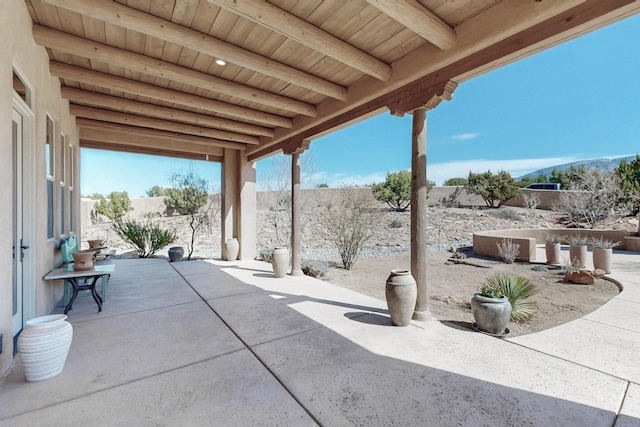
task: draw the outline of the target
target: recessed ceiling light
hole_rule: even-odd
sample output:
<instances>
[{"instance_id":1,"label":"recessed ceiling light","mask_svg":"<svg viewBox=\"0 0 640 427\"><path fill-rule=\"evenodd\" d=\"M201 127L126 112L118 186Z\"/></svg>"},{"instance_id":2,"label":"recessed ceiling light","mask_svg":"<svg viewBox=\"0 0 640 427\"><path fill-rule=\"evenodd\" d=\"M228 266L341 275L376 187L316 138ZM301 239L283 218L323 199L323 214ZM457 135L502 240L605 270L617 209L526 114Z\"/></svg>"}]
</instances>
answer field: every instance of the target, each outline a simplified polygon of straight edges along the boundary
<instances>
[{"instance_id":1,"label":"recessed ceiling light","mask_svg":"<svg viewBox=\"0 0 640 427\"><path fill-rule=\"evenodd\" d=\"M215 62L217 65L224 66L227 64L226 61L225 61L221 59L216 59Z\"/></svg>"}]
</instances>

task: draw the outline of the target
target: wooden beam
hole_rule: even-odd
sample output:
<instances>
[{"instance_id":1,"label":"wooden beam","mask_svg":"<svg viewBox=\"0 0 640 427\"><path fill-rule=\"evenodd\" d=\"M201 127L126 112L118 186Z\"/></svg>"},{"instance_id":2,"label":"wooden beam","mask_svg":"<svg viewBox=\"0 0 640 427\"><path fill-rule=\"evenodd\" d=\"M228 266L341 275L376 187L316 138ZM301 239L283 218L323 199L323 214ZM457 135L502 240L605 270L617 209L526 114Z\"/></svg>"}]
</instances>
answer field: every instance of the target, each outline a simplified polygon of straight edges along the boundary
<instances>
[{"instance_id":1,"label":"wooden beam","mask_svg":"<svg viewBox=\"0 0 640 427\"><path fill-rule=\"evenodd\" d=\"M424 88L424 87L418 88L414 85L407 89L405 96L401 96L396 100L387 105L392 115L398 116L402 116L406 113L411 112L417 109L422 108L429 110L433 109L443 100L451 100L453 96L453 92L457 87L457 83L452 81L447 81Z\"/></svg>"},{"instance_id":2,"label":"wooden beam","mask_svg":"<svg viewBox=\"0 0 640 427\"><path fill-rule=\"evenodd\" d=\"M158 138L153 136L145 135L137 135L110 129L83 127L79 129L79 139L81 140L125 145L131 147L136 147L150 149L170 150L175 152L192 153L202 155L221 156L223 152L222 148L209 145L204 145L187 141L182 141L178 142L174 140Z\"/></svg>"},{"instance_id":3,"label":"wooden beam","mask_svg":"<svg viewBox=\"0 0 640 427\"><path fill-rule=\"evenodd\" d=\"M195 160L205 161L222 162L222 156L209 154L195 153L185 151L181 151L171 148L141 147L114 142L97 141L81 138L79 141L80 147L85 148L97 149L140 154L155 155L167 157L180 158Z\"/></svg>"},{"instance_id":4,"label":"wooden beam","mask_svg":"<svg viewBox=\"0 0 640 427\"><path fill-rule=\"evenodd\" d=\"M190 146L197 146L219 148L228 148L242 151L246 149L246 144L236 143L209 138L166 131L139 127L105 122L95 120L80 118L76 118L76 124L80 129L95 130L99 132L104 132L117 133L135 138L151 137L158 141L165 141L176 146L183 144L187 144Z\"/></svg>"},{"instance_id":5,"label":"wooden beam","mask_svg":"<svg viewBox=\"0 0 640 427\"><path fill-rule=\"evenodd\" d=\"M313 117L316 113L316 109L313 105L255 88L239 84L188 68L147 56L103 44L49 28L34 24L33 29L34 41L40 45L58 51L121 67L130 70L211 91L295 113Z\"/></svg>"},{"instance_id":6,"label":"wooden beam","mask_svg":"<svg viewBox=\"0 0 640 427\"><path fill-rule=\"evenodd\" d=\"M86 91L81 89L64 86L60 88L62 97L74 103L87 105L153 117L212 128L238 132L245 134L272 137L274 133L273 129L207 115L138 101L99 93Z\"/></svg>"},{"instance_id":7,"label":"wooden beam","mask_svg":"<svg viewBox=\"0 0 640 427\"><path fill-rule=\"evenodd\" d=\"M296 16L265 1L259 0L208 0L209 2L268 28L312 49L335 59L353 68L382 81L388 81L392 71L391 66L330 34Z\"/></svg>"},{"instance_id":8,"label":"wooden beam","mask_svg":"<svg viewBox=\"0 0 640 427\"><path fill-rule=\"evenodd\" d=\"M235 105L222 102L208 98L186 93L116 76L93 71L83 68L51 61L50 66L50 74L63 79L116 91L121 91L126 93L173 103L192 108L198 108L215 113L251 122L264 124L272 126L287 127L292 127L292 119Z\"/></svg>"},{"instance_id":9,"label":"wooden beam","mask_svg":"<svg viewBox=\"0 0 640 427\"><path fill-rule=\"evenodd\" d=\"M434 45L443 50L447 50L455 45L457 36L454 29L452 28L435 14L421 4L416 0L367 0L368 3Z\"/></svg>"},{"instance_id":10,"label":"wooden beam","mask_svg":"<svg viewBox=\"0 0 640 427\"><path fill-rule=\"evenodd\" d=\"M277 129L274 138L261 138L260 146L248 148L247 153L249 161L255 161L281 150L283 142L307 139L315 139L317 134L325 134L334 128L384 107L397 99L398 91L406 94L407 88L418 83L427 87L448 80L458 81L456 77L517 51L523 51L529 46L548 38L555 34L571 29L580 24L575 19L583 13L589 14L589 9L598 8L597 14L605 14L604 8L614 10L634 0L612 0L607 3L589 0L568 0L561 2L524 2L517 0L505 0L455 28L459 37L455 46L445 52L428 43L393 63L394 72L392 79L385 83L370 77L365 78L351 86L348 105L339 104L333 100L327 100L318 105L318 116L312 120L306 117L297 116L294 120L294 126L289 129Z\"/></svg>"},{"instance_id":11,"label":"wooden beam","mask_svg":"<svg viewBox=\"0 0 640 427\"><path fill-rule=\"evenodd\" d=\"M347 94L347 89L341 86L292 67L254 53L210 36L161 18L109 0L93 0L89 3L85 0L44 0L46 3L71 10L84 15L125 28L135 28L136 31L168 41L255 71L339 100L346 100Z\"/></svg>"},{"instance_id":12,"label":"wooden beam","mask_svg":"<svg viewBox=\"0 0 640 427\"><path fill-rule=\"evenodd\" d=\"M258 144L258 138L238 133L207 128L199 126L154 118L102 109L74 104L70 104L69 112L77 117L141 127L194 135L221 140L251 144Z\"/></svg>"}]
</instances>

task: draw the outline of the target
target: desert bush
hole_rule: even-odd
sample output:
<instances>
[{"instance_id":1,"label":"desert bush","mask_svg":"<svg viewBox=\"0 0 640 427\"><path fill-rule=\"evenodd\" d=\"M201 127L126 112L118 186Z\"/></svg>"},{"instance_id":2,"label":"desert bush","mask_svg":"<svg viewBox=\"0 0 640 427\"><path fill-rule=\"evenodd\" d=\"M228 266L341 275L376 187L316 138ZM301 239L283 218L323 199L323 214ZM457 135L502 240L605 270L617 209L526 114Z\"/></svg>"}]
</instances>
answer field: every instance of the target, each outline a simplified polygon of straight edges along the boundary
<instances>
[{"instance_id":1,"label":"desert bush","mask_svg":"<svg viewBox=\"0 0 640 427\"><path fill-rule=\"evenodd\" d=\"M468 193L472 194L476 194L482 197L488 207L497 208L503 205L506 201L519 196L521 191L517 183L508 172L502 170L497 174L493 174L490 170L484 173L476 173L470 172L465 187Z\"/></svg>"},{"instance_id":2,"label":"desert bush","mask_svg":"<svg viewBox=\"0 0 640 427\"><path fill-rule=\"evenodd\" d=\"M272 255L274 248L270 247L261 247L263 248L259 248L257 257L258 259L268 263L271 263L272 259Z\"/></svg>"},{"instance_id":3,"label":"desert bush","mask_svg":"<svg viewBox=\"0 0 640 427\"><path fill-rule=\"evenodd\" d=\"M326 238L334 244L340 254L344 268L350 270L357 260L364 246L371 236L371 226L377 213L370 198L365 194L343 187L338 194L335 201L329 201L324 205L321 220Z\"/></svg>"},{"instance_id":4,"label":"desert bush","mask_svg":"<svg viewBox=\"0 0 640 427\"><path fill-rule=\"evenodd\" d=\"M316 278L320 278L324 277L329 270L329 266L326 262L318 260L303 260L301 264L301 269L304 274L308 276Z\"/></svg>"},{"instance_id":5,"label":"desert bush","mask_svg":"<svg viewBox=\"0 0 640 427\"><path fill-rule=\"evenodd\" d=\"M410 204L411 196L411 182L412 176L410 170L403 170L393 173L387 173L385 182L373 184L372 189L373 195L376 200L387 203L391 209L398 212L402 212L406 211ZM427 195L435 184L433 181L427 181Z\"/></svg>"},{"instance_id":6,"label":"desert bush","mask_svg":"<svg viewBox=\"0 0 640 427\"><path fill-rule=\"evenodd\" d=\"M492 215L502 219L514 221L520 221L522 218L520 214L514 210L506 207L502 207L498 209L490 211L488 212Z\"/></svg>"},{"instance_id":7,"label":"desert bush","mask_svg":"<svg viewBox=\"0 0 640 427\"><path fill-rule=\"evenodd\" d=\"M638 213L640 206L640 155L636 155L636 158L628 163L623 159L615 170L615 173L618 178L622 190L621 203L632 205L632 214L636 215Z\"/></svg>"},{"instance_id":8,"label":"desert bush","mask_svg":"<svg viewBox=\"0 0 640 427\"><path fill-rule=\"evenodd\" d=\"M391 228L401 228L402 226L402 221L398 218L394 218L391 222Z\"/></svg>"},{"instance_id":9,"label":"desert bush","mask_svg":"<svg viewBox=\"0 0 640 427\"><path fill-rule=\"evenodd\" d=\"M585 225L589 228L595 228L600 221L629 213L629 204L621 203L622 195L619 179L614 173L604 172L598 169L584 169L578 174L578 178L571 183L570 191L561 191L558 202L551 208L563 215L566 220L574 226L579 227Z\"/></svg>"},{"instance_id":10,"label":"desert bush","mask_svg":"<svg viewBox=\"0 0 640 427\"><path fill-rule=\"evenodd\" d=\"M128 212L132 211L131 202L126 191L122 192L116 192L114 191L109 194L106 199L102 195L98 195L98 201L94 204L94 209L96 213L103 215L113 221L117 221L124 217Z\"/></svg>"},{"instance_id":11,"label":"desert bush","mask_svg":"<svg viewBox=\"0 0 640 427\"><path fill-rule=\"evenodd\" d=\"M166 189L164 202L168 211L176 211L185 216L184 220L190 231L188 240L182 240L187 246L187 259L191 259L194 249L196 236L210 227L217 216L217 209L220 205L220 193L209 194L209 185L207 181L199 176L197 172L190 168L189 170L173 173L169 180L173 187Z\"/></svg>"},{"instance_id":12,"label":"desert bush","mask_svg":"<svg viewBox=\"0 0 640 427\"><path fill-rule=\"evenodd\" d=\"M154 186L147 190L146 191L147 196L150 197L158 197L165 196L166 194L166 189L161 187L157 185L154 185Z\"/></svg>"},{"instance_id":13,"label":"desert bush","mask_svg":"<svg viewBox=\"0 0 640 427\"><path fill-rule=\"evenodd\" d=\"M523 207L524 207L532 211L536 211L535 210L540 203L540 198L538 194L536 193L523 193Z\"/></svg>"},{"instance_id":14,"label":"desert bush","mask_svg":"<svg viewBox=\"0 0 640 427\"><path fill-rule=\"evenodd\" d=\"M535 304L528 299L537 292L536 285L524 277L509 273L500 272L489 276L485 281L484 286L491 289L497 290L497 293L507 297L512 307L511 318L512 321L520 322L524 321L530 317L535 313Z\"/></svg>"},{"instance_id":15,"label":"desert bush","mask_svg":"<svg viewBox=\"0 0 640 427\"><path fill-rule=\"evenodd\" d=\"M503 238L500 242L497 243L499 257L506 263L511 265L515 260L519 254L519 249L520 245L516 243L513 243L512 239L507 238Z\"/></svg>"},{"instance_id":16,"label":"desert bush","mask_svg":"<svg viewBox=\"0 0 640 427\"><path fill-rule=\"evenodd\" d=\"M126 242L133 246L136 250L141 258L145 258L156 253L159 250L168 245L176 240L177 235L172 231L162 229L148 220L142 222L138 222L134 220L128 219L115 221L112 225L115 232Z\"/></svg>"}]
</instances>

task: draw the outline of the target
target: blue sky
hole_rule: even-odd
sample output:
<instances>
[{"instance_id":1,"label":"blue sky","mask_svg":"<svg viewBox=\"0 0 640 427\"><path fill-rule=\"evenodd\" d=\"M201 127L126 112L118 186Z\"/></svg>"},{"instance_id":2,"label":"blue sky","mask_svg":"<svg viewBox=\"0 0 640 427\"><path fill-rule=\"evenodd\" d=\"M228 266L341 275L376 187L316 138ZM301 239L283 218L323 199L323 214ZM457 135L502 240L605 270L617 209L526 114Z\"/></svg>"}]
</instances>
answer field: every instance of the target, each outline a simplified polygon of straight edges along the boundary
<instances>
[{"instance_id":1,"label":"blue sky","mask_svg":"<svg viewBox=\"0 0 640 427\"><path fill-rule=\"evenodd\" d=\"M613 158L640 153L640 50L637 45L640 35L640 16L635 16L460 84L451 101L444 102L427 114L428 178L439 184L450 177L465 177L471 172L507 170L515 177L546 167L579 160L608 157ZM332 187L343 185L363 185L384 181L386 173L411 168L411 115L400 118L385 113L312 142L308 155L313 171L309 186L325 183ZM144 196L146 190L154 185L167 186L170 173L193 167L216 188L220 186L220 164L89 149L81 149L81 191L83 195L127 190L130 197ZM257 163L258 188L265 179L273 162L270 158Z\"/></svg>"}]
</instances>

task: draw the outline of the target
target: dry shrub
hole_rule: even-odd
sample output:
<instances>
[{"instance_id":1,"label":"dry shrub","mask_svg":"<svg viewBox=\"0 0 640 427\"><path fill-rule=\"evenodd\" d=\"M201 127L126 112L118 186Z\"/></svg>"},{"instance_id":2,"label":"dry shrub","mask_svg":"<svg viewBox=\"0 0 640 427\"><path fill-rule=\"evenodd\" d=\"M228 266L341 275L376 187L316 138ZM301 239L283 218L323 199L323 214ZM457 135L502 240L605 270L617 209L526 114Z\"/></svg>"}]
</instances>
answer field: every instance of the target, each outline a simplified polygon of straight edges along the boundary
<instances>
[{"instance_id":1,"label":"dry shrub","mask_svg":"<svg viewBox=\"0 0 640 427\"><path fill-rule=\"evenodd\" d=\"M507 238L503 238L501 242L497 243L499 257L506 263L511 265L515 260L519 254L519 244L513 243L512 239Z\"/></svg>"}]
</instances>

